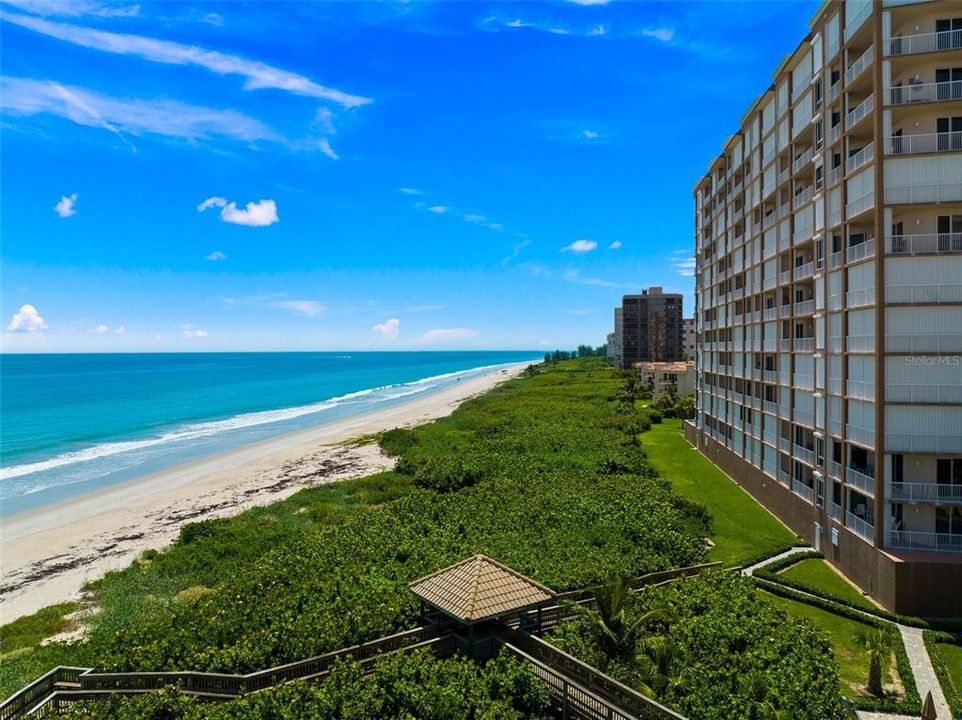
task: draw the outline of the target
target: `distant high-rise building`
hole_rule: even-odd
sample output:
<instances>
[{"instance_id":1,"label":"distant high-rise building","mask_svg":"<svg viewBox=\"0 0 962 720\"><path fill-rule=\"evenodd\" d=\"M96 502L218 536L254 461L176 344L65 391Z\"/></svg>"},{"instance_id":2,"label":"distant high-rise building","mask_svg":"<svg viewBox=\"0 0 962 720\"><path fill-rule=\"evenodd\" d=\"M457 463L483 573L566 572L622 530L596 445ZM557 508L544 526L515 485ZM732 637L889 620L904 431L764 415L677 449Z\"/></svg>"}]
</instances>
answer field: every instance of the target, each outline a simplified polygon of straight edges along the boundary
<instances>
[{"instance_id":1,"label":"distant high-rise building","mask_svg":"<svg viewBox=\"0 0 962 720\"><path fill-rule=\"evenodd\" d=\"M694 189L698 355L697 427L687 430L702 451L843 572L890 610L916 615L962 615L962 4L959 0L827 0L817 11L807 38L778 65L771 85L754 101Z\"/></svg>"},{"instance_id":2,"label":"distant high-rise building","mask_svg":"<svg viewBox=\"0 0 962 720\"><path fill-rule=\"evenodd\" d=\"M615 315L615 334L621 333L621 356L620 367L629 368L639 362L666 362L682 360L683 356L682 295L663 293L661 287L652 287L637 295L627 295L623 297L620 317L617 309Z\"/></svg>"},{"instance_id":3,"label":"distant high-rise building","mask_svg":"<svg viewBox=\"0 0 962 720\"><path fill-rule=\"evenodd\" d=\"M685 318L683 321L683 341L684 351L688 360L694 360L696 355L696 337L695 322L694 318Z\"/></svg>"}]
</instances>

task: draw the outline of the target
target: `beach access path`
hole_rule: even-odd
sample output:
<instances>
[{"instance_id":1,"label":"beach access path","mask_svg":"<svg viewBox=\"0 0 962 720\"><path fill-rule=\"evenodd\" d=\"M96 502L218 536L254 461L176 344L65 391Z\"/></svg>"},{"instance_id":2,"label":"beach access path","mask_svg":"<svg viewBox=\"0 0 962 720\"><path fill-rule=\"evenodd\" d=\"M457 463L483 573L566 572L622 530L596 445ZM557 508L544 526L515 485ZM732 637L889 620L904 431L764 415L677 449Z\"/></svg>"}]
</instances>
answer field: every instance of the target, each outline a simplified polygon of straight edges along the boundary
<instances>
[{"instance_id":1,"label":"beach access path","mask_svg":"<svg viewBox=\"0 0 962 720\"><path fill-rule=\"evenodd\" d=\"M0 534L0 623L6 623L52 604L79 598L82 585L112 570L124 568L148 548L162 549L174 540L184 523L234 515L248 508L284 499L303 488L368 475L393 466L393 460L381 453L376 443L351 444L350 440L397 427L409 427L446 416L465 401L522 372L528 363L519 363L464 380L429 395L415 397L403 403L336 420L225 452L4 519Z\"/></svg>"}]
</instances>

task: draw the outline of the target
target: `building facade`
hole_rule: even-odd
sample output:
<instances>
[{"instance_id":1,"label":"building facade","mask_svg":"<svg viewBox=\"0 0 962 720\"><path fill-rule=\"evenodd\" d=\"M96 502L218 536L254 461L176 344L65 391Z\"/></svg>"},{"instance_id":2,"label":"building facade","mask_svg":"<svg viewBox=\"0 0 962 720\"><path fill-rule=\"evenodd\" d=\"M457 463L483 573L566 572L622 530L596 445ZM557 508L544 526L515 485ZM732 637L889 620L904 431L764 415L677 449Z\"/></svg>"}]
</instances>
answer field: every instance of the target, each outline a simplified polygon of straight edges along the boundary
<instances>
[{"instance_id":1,"label":"building facade","mask_svg":"<svg viewBox=\"0 0 962 720\"><path fill-rule=\"evenodd\" d=\"M695 188L696 315L698 382L696 423L688 432L706 454L884 606L904 613L962 616L962 322L962 3L951 0L829 0L815 13L809 35L775 70L773 84L754 102Z\"/></svg>"},{"instance_id":2,"label":"building facade","mask_svg":"<svg viewBox=\"0 0 962 720\"><path fill-rule=\"evenodd\" d=\"M687 360L694 360L697 352L696 343L695 318L685 318L683 321L683 340L684 352Z\"/></svg>"},{"instance_id":3,"label":"building facade","mask_svg":"<svg viewBox=\"0 0 962 720\"><path fill-rule=\"evenodd\" d=\"M696 386L696 370L694 361L678 361L674 362L644 362L636 364L643 385L652 395L652 399L656 401L664 394L672 391L679 398L694 394Z\"/></svg>"},{"instance_id":4,"label":"building facade","mask_svg":"<svg viewBox=\"0 0 962 720\"><path fill-rule=\"evenodd\" d=\"M620 317L617 310L615 316L615 334L621 331L621 368L630 368L639 362L656 362L677 361L683 359L683 320L682 315L683 299L681 294L664 293L660 287L651 287L637 295L623 296Z\"/></svg>"}]
</instances>

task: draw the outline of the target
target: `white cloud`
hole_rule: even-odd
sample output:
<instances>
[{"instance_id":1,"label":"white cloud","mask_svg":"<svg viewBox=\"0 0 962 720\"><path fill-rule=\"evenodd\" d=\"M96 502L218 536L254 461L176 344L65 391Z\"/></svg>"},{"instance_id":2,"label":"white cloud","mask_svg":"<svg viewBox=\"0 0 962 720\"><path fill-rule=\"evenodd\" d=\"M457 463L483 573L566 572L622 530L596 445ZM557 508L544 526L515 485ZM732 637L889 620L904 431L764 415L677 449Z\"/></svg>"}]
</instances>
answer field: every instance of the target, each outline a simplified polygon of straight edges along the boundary
<instances>
[{"instance_id":1,"label":"white cloud","mask_svg":"<svg viewBox=\"0 0 962 720\"><path fill-rule=\"evenodd\" d=\"M590 130L583 130L580 134L581 138L590 140L598 138L602 136L596 131L588 129Z\"/></svg>"},{"instance_id":2,"label":"white cloud","mask_svg":"<svg viewBox=\"0 0 962 720\"><path fill-rule=\"evenodd\" d=\"M372 331L378 333L384 341L388 341L396 339L399 334L399 318L391 318L381 324L377 324L371 328Z\"/></svg>"},{"instance_id":3,"label":"white cloud","mask_svg":"<svg viewBox=\"0 0 962 720\"><path fill-rule=\"evenodd\" d=\"M598 245L595 241L584 239L579 239L566 246L561 249L562 252L567 252L569 251L578 254L582 254L587 253L596 249Z\"/></svg>"},{"instance_id":4,"label":"white cloud","mask_svg":"<svg viewBox=\"0 0 962 720\"><path fill-rule=\"evenodd\" d=\"M611 0L566 0L567 2L583 6L595 6L606 5Z\"/></svg>"},{"instance_id":5,"label":"white cloud","mask_svg":"<svg viewBox=\"0 0 962 720\"><path fill-rule=\"evenodd\" d=\"M4 0L5 4L10 5L27 12L44 16L65 16L70 17L89 16L101 18L124 17L137 17L140 13L140 6L136 4L128 5L105 4L84 0Z\"/></svg>"},{"instance_id":6,"label":"white cloud","mask_svg":"<svg viewBox=\"0 0 962 720\"><path fill-rule=\"evenodd\" d=\"M209 332L203 329L197 328L192 323L188 323L181 326L184 328L182 335L185 338L205 338L209 336Z\"/></svg>"},{"instance_id":7,"label":"white cloud","mask_svg":"<svg viewBox=\"0 0 962 720\"><path fill-rule=\"evenodd\" d=\"M535 26L531 23L524 22L519 18L504 23L504 27L515 28L519 28L531 27Z\"/></svg>"},{"instance_id":8,"label":"white cloud","mask_svg":"<svg viewBox=\"0 0 962 720\"><path fill-rule=\"evenodd\" d=\"M221 197L213 196L202 202L197 208L200 213L212 207L221 207L220 217L224 222L254 227L262 227L271 225L279 221L275 200L269 199L263 199L257 202L248 202L245 209L238 209L235 202L230 202Z\"/></svg>"},{"instance_id":9,"label":"white cloud","mask_svg":"<svg viewBox=\"0 0 962 720\"><path fill-rule=\"evenodd\" d=\"M227 255L223 252L219 250L215 250L205 257L206 260L211 261L221 261L227 259Z\"/></svg>"},{"instance_id":10,"label":"white cloud","mask_svg":"<svg viewBox=\"0 0 962 720\"><path fill-rule=\"evenodd\" d=\"M589 36L603 36L606 34L607 30L606 26L599 24L590 29L588 33Z\"/></svg>"},{"instance_id":11,"label":"white cloud","mask_svg":"<svg viewBox=\"0 0 962 720\"><path fill-rule=\"evenodd\" d=\"M224 25L224 21L222 16L218 13L210 12L201 17L201 21L219 27Z\"/></svg>"},{"instance_id":12,"label":"white cloud","mask_svg":"<svg viewBox=\"0 0 962 720\"><path fill-rule=\"evenodd\" d=\"M13 314L7 327L7 331L12 332L27 332L46 331L48 327L43 317L40 316L35 306L29 304L25 304L20 307L18 312Z\"/></svg>"},{"instance_id":13,"label":"white cloud","mask_svg":"<svg viewBox=\"0 0 962 720\"><path fill-rule=\"evenodd\" d=\"M91 332L95 334L106 334L110 328L105 324L99 324L99 325L91 329Z\"/></svg>"},{"instance_id":14,"label":"white cloud","mask_svg":"<svg viewBox=\"0 0 962 720\"><path fill-rule=\"evenodd\" d=\"M673 40L675 33L674 28L662 27L655 28L645 28L639 31L639 34L643 36L652 38L662 42L668 43Z\"/></svg>"},{"instance_id":15,"label":"white cloud","mask_svg":"<svg viewBox=\"0 0 962 720\"><path fill-rule=\"evenodd\" d=\"M160 340L164 337L163 336L162 334L157 334L155 335L154 336L154 340Z\"/></svg>"},{"instance_id":16,"label":"white cloud","mask_svg":"<svg viewBox=\"0 0 962 720\"><path fill-rule=\"evenodd\" d=\"M200 47L131 34L121 34L14 14L0 13L0 18L6 21L48 36L86 48L116 54L131 55L153 62L175 65L190 65L201 67L219 75L238 75L245 78L244 90L275 89L302 96L334 102L344 107L356 107L370 103L372 99L346 93L336 89L323 86L302 75L284 70L264 63Z\"/></svg>"},{"instance_id":17,"label":"white cloud","mask_svg":"<svg viewBox=\"0 0 962 720\"><path fill-rule=\"evenodd\" d=\"M305 317L315 317L321 315L326 311L326 307L323 302L314 300L286 300L271 303L273 307L290 311Z\"/></svg>"},{"instance_id":18,"label":"white cloud","mask_svg":"<svg viewBox=\"0 0 962 720\"><path fill-rule=\"evenodd\" d=\"M428 208L429 211L436 214L443 214L449 212L450 208L446 206L442 206L436 205L437 206L432 206Z\"/></svg>"},{"instance_id":19,"label":"white cloud","mask_svg":"<svg viewBox=\"0 0 962 720\"><path fill-rule=\"evenodd\" d=\"M681 276L686 277L693 277L695 273L696 261L694 256L684 258L680 258L672 261L672 264Z\"/></svg>"},{"instance_id":20,"label":"white cloud","mask_svg":"<svg viewBox=\"0 0 962 720\"><path fill-rule=\"evenodd\" d=\"M415 188L409 187L402 187L398 189L402 194L409 195L423 195L423 191Z\"/></svg>"},{"instance_id":21,"label":"white cloud","mask_svg":"<svg viewBox=\"0 0 962 720\"><path fill-rule=\"evenodd\" d=\"M323 138L318 141L318 147L322 153L328 157L333 160L337 160L340 158L337 154L332 148L327 138Z\"/></svg>"},{"instance_id":22,"label":"white cloud","mask_svg":"<svg viewBox=\"0 0 962 720\"><path fill-rule=\"evenodd\" d=\"M76 213L74 206L78 198L78 194L74 193L69 196L62 196L59 202L54 206L54 210L60 218L67 218L72 216Z\"/></svg>"},{"instance_id":23,"label":"white cloud","mask_svg":"<svg viewBox=\"0 0 962 720\"><path fill-rule=\"evenodd\" d=\"M193 140L223 137L246 142L265 140L275 142L286 142L285 138L254 118L235 111L191 105L164 99L149 100L116 98L75 86L66 86L56 82L3 76L0 80L0 109L5 113L18 116L30 116L40 114L51 114L84 126L104 129L116 135L129 145L123 133L135 135L149 134Z\"/></svg>"},{"instance_id":24,"label":"white cloud","mask_svg":"<svg viewBox=\"0 0 962 720\"><path fill-rule=\"evenodd\" d=\"M124 325L119 325L114 329L114 333L118 335L122 335L126 333L126 329Z\"/></svg>"},{"instance_id":25,"label":"white cloud","mask_svg":"<svg viewBox=\"0 0 962 720\"><path fill-rule=\"evenodd\" d=\"M565 28L561 27L551 27L547 28L547 32L554 34L561 35L567 35L571 34L569 30Z\"/></svg>"},{"instance_id":26,"label":"white cloud","mask_svg":"<svg viewBox=\"0 0 962 720\"><path fill-rule=\"evenodd\" d=\"M562 274L562 279L566 281L580 284L594 286L610 288L629 287L624 284L606 280L596 277L586 277L573 270L569 270Z\"/></svg>"},{"instance_id":27,"label":"white cloud","mask_svg":"<svg viewBox=\"0 0 962 720\"><path fill-rule=\"evenodd\" d=\"M616 240L611 243L608 247L609 249L614 250L615 250L619 249L623 247L623 245L620 241Z\"/></svg>"},{"instance_id":28,"label":"white cloud","mask_svg":"<svg viewBox=\"0 0 962 720\"><path fill-rule=\"evenodd\" d=\"M458 342L468 340L479 336L476 330L464 328L439 328L429 330L419 337L419 341L425 344L432 344Z\"/></svg>"},{"instance_id":29,"label":"white cloud","mask_svg":"<svg viewBox=\"0 0 962 720\"><path fill-rule=\"evenodd\" d=\"M483 215L477 214L465 214L463 217L464 220L471 223L480 224L487 222L487 217Z\"/></svg>"}]
</instances>

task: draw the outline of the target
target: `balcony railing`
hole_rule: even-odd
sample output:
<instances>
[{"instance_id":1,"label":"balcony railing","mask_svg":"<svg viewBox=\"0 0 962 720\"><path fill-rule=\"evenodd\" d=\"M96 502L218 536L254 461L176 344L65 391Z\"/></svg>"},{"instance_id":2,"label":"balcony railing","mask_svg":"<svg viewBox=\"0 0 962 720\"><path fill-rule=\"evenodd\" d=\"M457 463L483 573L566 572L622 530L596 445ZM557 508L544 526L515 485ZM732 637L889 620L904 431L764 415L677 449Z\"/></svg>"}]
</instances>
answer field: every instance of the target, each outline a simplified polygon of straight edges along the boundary
<instances>
[{"instance_id":1,"label":"balcony railing","mask_svg":"<svg viewBox=\"0 0 962 720\"><path fill-rule=\"evenodd\" d=\"M815 462L814 450L795 444L793 445L793 456L800 461L810 465L814 466Z\"/></svg>"},{"instance_id":2,"label":"balcony railing","mask_svg":"<svg viewBox=\"0 0 962 720\"><path fill-rule=\"evenodd\" d=\"M815 346L815 337L798 337L794 339L794 350L800 352L814 352Z\"/></svg>"},{"instance_id":3,"label":"balcony railing","mask_svg":"<svg viewBox=\"0 0 962 720\"><path fill-rule=\"evenodd\" d=\"M962 404L962 384L926 383L911 384L907 383L886 383L886 399L891 402L926 403Z\"/></svg>"},{"instance_id":4,"label":"balcony railing","mask_svg":"<svg viewBox=\"0 0 962 720\"><path fill-rule=\"evenodd\" d=\"M886 252L892 254L958 253L962 251L962 233L941 233L939 234L925 234L890 236L886 238Z\"/></svg>"},{"instance_id":5,"label":"balcony railing","mask_svg":"<svg viewBox=\"0 0 962 720\"><path fill-rule=\"evenodd\" d=\"M810 185L794 195L792 202L793 206L796 209L812 199L814 191L814 187Z\"/></svg>"},{"instance_id":6,"label":"balcony railing","mask_svg":"<svg viewBox=\"0 0 962 720\"><path fill-rule=\"evenodd\" d=\"M776 181L776 185L780 186L786 182L791 176L791 168L785 168L777 174Z\"/></svg>"},{"instance_id":7,"label":"balcony railing","mask_svg":"<svg viewBox=\"0 0 962 720\"><path fill-rule=\"evenodd\" d=\"M946 182L942 183L885 187L885 203L902 204L955 202L962 201L962 182Z\"/></svg>"},{"instance_id":8,"label":"balcony railing","mask_svg":"<svg viewBox=\"0 0 962 720\"><path fill-rule=\"evenodd\" d=\"M838 141L841 135L842 130L843 126L841 122L838 123L830 128L828 134L829 144L833 144Z\"/></svg>"},{"instance_id":9,"label":"balcony railing","mask_svg":"<svg viewBox=\"0 0 962 720\"><path fill-rule=\"evenodd\" d=\"M828 513L830 518L838 522L841 522L842 512L842 508L838 505L833 502L828 502Z\"/></svg>"},{"instance_id":10,"label":"balcony railing","mask_svg":"<svg viewBox=\"0 0 962 720\"><path fill-rule=\"evenodd\" d=\"M962 99L962 79L953 81L948 81L925 83L921 82L890 88L888 92L889 104L894 106L911 104L950 101Z\"/></svg>"},{"instance_id":11,"label":"balcony railing","mask_svg":"<svg viewBox=\"0 0 962 720\"><path fill-rule=\"evenodd\" d=\"M941 132L891 136L887 138L886 149L887 154L912 154L962 151L962 130L952 132Z\"/></svg>"},{"instance_id":12,"label":"balcony railing","mask_svg":"<svg viewBox=\"0 0 962 720\"><path fill-rule=\"evenodd\" d=\"M875 303L875 287L851 291L846 292L846 304L848 308L862 307L871 305Z\"/></svg>"},{"instance_id":13,"label":"balcony railing","mask_svg":"<svg viewBox=\"0 0 962 720\"><path fill-rule=\"evenodd\" d=\"M792 490L811 504L814 504L814 490L803 482L793 479L792 484Z\"/></svg>"},{"instance_id":14,"label":"balcony railing","mask_svg":"<svg viewBox=\"0 0 962 720\"><path fill-rule=\"evenodd\" d=\"M869 162L873 161L874 155L874 143L869 143L849 158L846 161L846 174L851 174Z\"/></svg>"},{"instance_id":15,"label":"balcony railing","mask_svg":"<svg viewBox=\"0 0 962 720\"><path fill-rule=\"evenodd\" d=\"M850 398L854 398L868 400L873 400L875 396L875 387L874 383L866 381L846 380L846 393Z\"/></svg>"},{"instance_id":16,"label":"balcony railing","mask_svg":"<svg viewBox=\"0 0 962 720\"><path fill-rule=\"evenodd\" d=\"M828 186L833 187L841 178L842 170L842 166L840 165L836 167L829 170L828 175Z\"/></svg>"},{"instance_id":17,"label":"balcony railing","mask_svg":"<svg viewBox=\"0 0 962 720\"><path fill-rule=\"evenodd\" d=\"M838 267L842 264L843 260L843 253L841 251L830 254L828 258L828 265L830 269L834 269Z\"/></svg>"},{"instance_id":18,"label":"balcony railing","mask_svg":"<svg viewBox=\"0 0 962 720\"><path fill-rule=\"evenodd\" d=\"M814 299L794 303L794 316L806 315L810 315L814 313Z\"/></svg>"},{"instance_id":19,"label":"balcony railing","mask_svg":"<svg viewBox=\"0 0 962 720\"><path fill-rule=\"evenodd\" d=\"M792 479L790 474L782 470L779 470L777 480L787 487L791 486Z\"/></svg>"},{"instance_id":20,"label":"balcony railing","mask_svg":"<svg viewBox=\"0 0 962 720\"><path fill-rule=\"evenodd\" d=\"M828 92L828 102L832 103L837 100L841 93L841 88L842 84L836 80L834 84L829 87Z\"/></svg>"},{"instance_id":21,"label":"balcony railing","mask_svg":"<svg viewBox=\"0 0 962 720\"><path fill-rule=\"evenodd\" d=\"M874 109L874 95L870 95L847 114L845 124L846 129L850 129L862 120L869 113Z\"/></svg>"},{"instance_id":22,"label":"balcony railing","mask_svg":"<svg viewBox=\"0 0 962 720\"><path fill-rule=\"evenodd\" d=\"M888 548L958 553L962 551L962 534L901 531L891 530L887 533L886 544Z\"/></svg>"},{"instance_id":23,"label":"balcony railing","mask_svg":"<svg viewBox=\"0 0 962 720\"><path fill-rule=\"evenodd\" d=\"M873 475L864 470L849 466L846 472L846 484L853 487L866 494L875 496L875 481Z\"/></svg>"},{"instance_id":24,"label":"balcony railing","mask_svg":"<svg viewBox=\"0 0 962 720\"><path fill-rule=\"evenodd\" d=\"M834 479L840 481L843 479L842 470L842 465L837 462L829 460L827 465L828 471L829 476Z\"/></svg>"},{"instance_id":25,"label":"balcony railing","mask_svg":"<svg viewBox=\"0 0 962 720\"><path fill-rule=\"evenodd\" d=\"M927 503L932 504L957 504L962 503L962 485L958 484L936 483L915 483L891 482L886 484L886 499L891 502Z\"/></svg>"},{"instance_id":26,"label":"balcony railing","mask_svg":"<svg viewBox=\"0 0 962 720\"><path fill-rule=\"evenodd\" d=\"M847 262L853 262L858 261L875 253L875 245L874 238L870 238L862 242L847 248L846 255Z\"/></svg>"},{"instance_id":27,"label":"balcony railing","mask_svg":"<svg viewBox=\"0 0 962 720\"><path fill-rule=\"evenodd\" d=\"M846 515L845 526L864 538L874 542L874 526L870 523L859 517L850 511L846 511Z\"/></svg>"},{"instance_id":28,"label":"balcony railing","mask_svg":"<svg viewBox=\"0 0 962 720\"><path fill-rule=\"evenodd\" d=\"M896 353L962 353L962 334L955 333L927 334L901 334L887 333L885 337L886 351Z\"/></svg>"},{"instance_id":29,"label":"balcony railing","mask_svg":"<svg viewBox=\"0 0 962 720\"><path fill-rule=\"evenodd\" d=\"M809 163L812 159L814 152L812 148L808 148L793 160L791 168L793 173L797 173Z\"/></svg>"},{"instance_id":30,"label":"balcony railing","mask_svg":"<svg viewBox=\"0 0 962 720\"><path fill-rule=\"evenodd\" d=\"M845 71L845 82L847 86L858 76L870 65L874 57L874 46L869 46L867 50Z\"/></svg>"},{"instance_id":31,"label":"balcony railing","mask_svg":"<svg viewBox=\"0 0 962 720\"><path fill-rule=\"evenodd\" d=\"M886 47L886 55L896 56L962 48L962 30L951 30L947 31L924 33L891 38Z\"/></svg>"},{"instance_id":32,"label":"balcony railing","mask_svg":"<svg viewBox=\"0 0 962 720\"><path fill-rule=\"evenodd\" d=\"M886 285L886 302L896 304L956 303L962 303L962 283L917 283L919 284L891 285Z\"/></svg>"},{"instance_id":33,"label":"balcony railing","mask_svg":"<svg viewBox=\"0 0 962 720\"><path fill-rule=\"evenodd\" d=\"M795 422L806 427L814 427L814 414L810 412L797 409L793 410L793 417Z\"/></svg>"},{"instance_id":34,"label":"balcony railing","mask_svg":"<svg viewBox=\"0 0 962 720\"><path fill-rule=\"evenodd\" d=\"M855 33L872 13L872 0L863 0L860 6L853 16L846 21L844 32L844 39L847 43Z\"/></svg>"},{"instance_id":35,"label":"balcony railing","mask_svg":"<svg viewBox=\"0 0 962 720\"><path fill-rule=\"evenodd\" d=\"M850 219L874 207L874 188L846 204L846 219ZM919 202L917 201L905 200L904 202ZM885 198L888 202L888 197ZM914 189L910 187L909 190Z\"/></svg>"},{"instance_id":36,"label":"balcony railing","mask_svg":"<svg viewBox=\"0 0 962 720\"><path fill-rule=\"evenodd\" d=\"M815 271L815 266L814 261L810 261L795 267L793 271L793 277L795 281L803 280L812 277Z\"/></svg>"}]
</instances>

